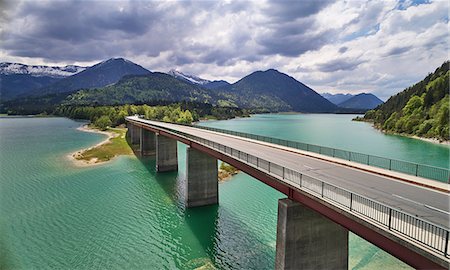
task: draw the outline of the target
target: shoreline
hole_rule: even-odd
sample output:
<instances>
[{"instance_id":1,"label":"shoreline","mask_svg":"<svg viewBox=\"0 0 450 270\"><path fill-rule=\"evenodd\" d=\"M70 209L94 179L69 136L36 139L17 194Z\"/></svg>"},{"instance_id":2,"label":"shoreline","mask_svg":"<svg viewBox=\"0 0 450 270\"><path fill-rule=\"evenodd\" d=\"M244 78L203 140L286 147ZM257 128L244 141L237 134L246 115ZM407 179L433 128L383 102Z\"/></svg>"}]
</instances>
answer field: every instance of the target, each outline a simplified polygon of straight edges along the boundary
<instances>
[{"instance_id":1,"label":"shoreline","mask_svg":"<svg viewBox=\"0 0 450 270\"><path fill-rule=\"evenodd\" d=\"M356 120L352 119L352 121L367 123L371 123L372 128L386 135L394 135L408 138L415 139L444 146L450 146L450 141L448 140L442 140L442 141L437 138L432 138L422 137L415 135L399 133L384 130L376 127L375 123L373 121L365 120L361 118L361 119Z\"/></svg>"},{"instance_id":2,"label":"shoreline","mask_svg":"<svg viewBox=\"0 0 450 270\"><path fill-rule=\"evenodd\" d=\"M411 138L420 140L432 143L440 145L443 145L450 146L450 141L440 141L439 139L433 138L429 138L421 137L413 135L414 136L405 136ZM398 135L400 135L399 133ZM402 134L401 136L403 136Z\"/></svg>"},{"instance_id":3,"label":"shoreline","mask_svg":"<svg viewBox=\"0 0 450 270\"><path fill-rule=\"evenodd\" d=\"M230 173L224 170L220 169L218 169L218 182L221 183L231 180L233 177L234 176L236 175L241 171L237 170L232 173Z\"/></svg>"},{"instance_id":4,"label":"shoreline","mask_svg":"<svg viewBox=\"0 0 450 270\"><path fill-rule=\"evenodd\" d=\"M87 125L89 124L85 124L75 129L84 132L102 134L107 136L107 138L99 143L95 145L85 148L79 150L71 153L67 155L68 159L70 159L75 166L80 167L88 167L103 164L107 162L108 161L100 161L96 158L93 158L87 161L82 159L77 159L77 157L79 157L85 152L103 145L109 143L111 139L117 137L118 135L117 133L105 131L101 131L97 129L91 128ZM116 156L115 157L109 160L109 161L113 160Z\"/></svg>"}]
</instances>

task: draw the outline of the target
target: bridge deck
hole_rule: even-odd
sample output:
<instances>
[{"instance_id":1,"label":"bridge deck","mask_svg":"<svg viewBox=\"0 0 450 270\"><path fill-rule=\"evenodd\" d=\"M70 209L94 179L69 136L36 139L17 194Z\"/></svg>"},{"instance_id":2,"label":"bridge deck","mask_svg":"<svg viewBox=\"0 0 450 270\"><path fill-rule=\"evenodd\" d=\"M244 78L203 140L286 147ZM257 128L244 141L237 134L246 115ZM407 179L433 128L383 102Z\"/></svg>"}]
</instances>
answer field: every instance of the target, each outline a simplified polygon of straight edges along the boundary
<instances>
[{"instance_id":1,"label":"bridge deck","mask_svg":"<svg viewBox=\"0 0 450 270\"><path fill-rule=\"evenodd\" d=\"M297 171L308 176L314 177L339 187L342 187L348 190L409 213L430 221L443 227L449 228L449 194L439 191L397 180L393 178L353 168L327 161L303 155L295 151L287 151L281 148L277 145L273 145L266 143L261 143L250 140L229 135L191 127L140 119L136 117L130 117L131 120L156 126L167 128L203 138L240 150L269 161Z\"/></svg>"}]
</instances>

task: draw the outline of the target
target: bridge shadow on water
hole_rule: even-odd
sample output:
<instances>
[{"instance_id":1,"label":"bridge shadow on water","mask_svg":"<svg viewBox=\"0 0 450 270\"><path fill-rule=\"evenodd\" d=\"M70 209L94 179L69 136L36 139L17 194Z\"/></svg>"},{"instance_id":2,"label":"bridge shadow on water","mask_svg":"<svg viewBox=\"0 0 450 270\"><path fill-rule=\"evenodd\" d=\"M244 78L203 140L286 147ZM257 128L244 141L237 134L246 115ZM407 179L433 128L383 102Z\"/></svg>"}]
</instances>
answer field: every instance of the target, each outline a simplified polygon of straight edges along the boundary
<instances>
[{"instance_id":1,"label":"bridge shadow on water","mask_svg":"<svg viewBox=\"0 0 450 270\"><path fill-rule=\"evenodd\" d=\"M247 225L249 221L243 220L234 213L226 208L220 206L220 183L219 187L219 204L193 208L186 208L184 203L185 181L185 146L179 146L178 152L179 166L178 172L156 173L154 156L146 157L140 157L139 152L135 152L138 159L144 166L148 173L152 175L158 184L175 205L181 220L174 234L182 239L176 243L186 245L183 249L189 250L185 267L190 270L199 267L209 267L248 269L272 269L274 265L275 247L273 243L269 244L261 240L251 227ZM274 239L276 232L274 228ZM187 227L188 231L182 228Z\"/></svg>"}]
</instances>

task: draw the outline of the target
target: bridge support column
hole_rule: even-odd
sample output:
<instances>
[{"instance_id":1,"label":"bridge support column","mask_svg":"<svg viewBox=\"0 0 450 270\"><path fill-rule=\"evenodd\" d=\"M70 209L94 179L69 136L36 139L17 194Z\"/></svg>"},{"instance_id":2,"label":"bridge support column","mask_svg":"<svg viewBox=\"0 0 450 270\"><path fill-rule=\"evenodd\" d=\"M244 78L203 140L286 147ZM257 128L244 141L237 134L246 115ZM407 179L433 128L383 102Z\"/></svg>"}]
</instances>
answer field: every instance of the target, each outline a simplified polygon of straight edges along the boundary
<instances>
[{"instance_id":1,"label":"bridge support column","mask_svg":"<svg viewBox=\"0 0 450 270\"><path fill-rule=\"evenodd\" d=\"M186 195L185 193L186 208L216 204L218 203L218 170L217 159L188 146L186 154Z\"/></svg>"},{"instance_id":2,"label":"bridge support column","mask_svg":"<svg viewBox=\"0 0 450 270\"><path fill-rule=\"evenodd\" d=\"M278 212L277 233L275 269L348 269L348 230L344 228L298 202L285 198L278 201Z\"/></svg>"},{"instance_id":3,"label":"bridge support column","mask_svg":"<svg viewBox=\"0 0 450 270\"><path fill-rule=\"evenodd\" d=\"M177 140L173 139L156 134L156 171L159 172L178 171L177 148Z\"/></svg>"},{"instance_id":4,"label":"bridge support column","mask_svg":"<svg viewBox=\"0 0 450 270\"><path fill-rule=\"evenodd\" d=\"M127 131L126 134L126 138L130 140L131 140L131 132L132 124L130 122L126 122Z\"/></svg>"},{"instance_id":5,"label":"bridge support column","mask_svg":"<svg viewBox=\"0 0 450 270\"><path fill-rule=\"evenodd\" d=\"M156 152L156 142L155 135L156 134L151 131L141 128L140 133L140 152L141 156L150 155L154 155Z\"/></svg>"},{"instance_id":6,"label":"bridge support column","mask_svg":"<svg viewBox=\"0 0 450 270\"><path fill-rule=\"evenodd\" d=\"M138 144L140 141L140 130L141 128L135 125L131 124L130 126L130 130L131 144Z\"/></svg>"}]
</instances>

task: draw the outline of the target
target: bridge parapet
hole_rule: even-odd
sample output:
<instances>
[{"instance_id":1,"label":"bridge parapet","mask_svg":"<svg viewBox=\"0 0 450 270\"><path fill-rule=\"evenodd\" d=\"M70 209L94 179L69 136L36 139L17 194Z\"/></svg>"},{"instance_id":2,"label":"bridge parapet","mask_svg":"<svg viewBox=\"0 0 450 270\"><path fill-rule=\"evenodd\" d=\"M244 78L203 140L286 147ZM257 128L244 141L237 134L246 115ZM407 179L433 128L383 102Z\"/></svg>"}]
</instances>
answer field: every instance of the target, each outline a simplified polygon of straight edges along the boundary
<instances>
[{"instance_id":1,"label":"bridge parapet","mask_svg":"<svg viewBox=\"0 0 450 270\"><path fill-rule=\"evenodd\" d=\"M447 183L450 183L450 170L445 168L399 160L345 150L300 142L287 140L265 136L216 128L196 125L180 124L181 125L188 126L241 137L289 147L332 157L372 166L384 169L407 174Z\"/></svg>"}]
</instances>

